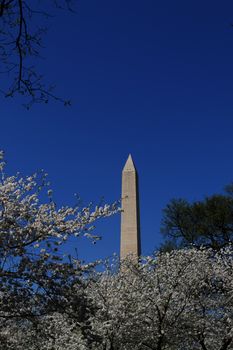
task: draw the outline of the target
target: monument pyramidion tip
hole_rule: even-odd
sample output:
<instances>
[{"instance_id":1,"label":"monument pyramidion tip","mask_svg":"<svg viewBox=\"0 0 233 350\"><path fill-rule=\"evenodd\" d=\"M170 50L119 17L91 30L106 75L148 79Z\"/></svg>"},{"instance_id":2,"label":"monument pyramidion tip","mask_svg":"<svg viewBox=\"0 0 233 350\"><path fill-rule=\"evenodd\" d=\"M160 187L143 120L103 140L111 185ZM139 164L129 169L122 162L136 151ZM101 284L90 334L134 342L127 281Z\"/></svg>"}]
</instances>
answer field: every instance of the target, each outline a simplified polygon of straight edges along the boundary
<instances>
[{"instance_id":1,"label":"monument pyramidion tip","mask_svg":"<svg viewBox=\"0 0 233 350\"><path fill-rule=\"evenodd\" d=\"M123 169L123 171L136 171L136 169L131 155L130 153Z\"/></svg>"}]
</instances>

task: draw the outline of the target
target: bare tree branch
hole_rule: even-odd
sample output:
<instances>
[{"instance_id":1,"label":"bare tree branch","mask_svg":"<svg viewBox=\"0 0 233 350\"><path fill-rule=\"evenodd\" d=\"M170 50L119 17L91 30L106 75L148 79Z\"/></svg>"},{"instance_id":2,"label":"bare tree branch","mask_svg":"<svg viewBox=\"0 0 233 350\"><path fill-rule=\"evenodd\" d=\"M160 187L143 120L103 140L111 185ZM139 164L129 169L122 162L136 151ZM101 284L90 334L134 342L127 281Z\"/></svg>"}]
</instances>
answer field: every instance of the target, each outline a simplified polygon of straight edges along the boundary
<instances>
[{"instance_id":1,"label":"bare tree branch","mask_svg":"<svg viewBox=\"0 0 233 350\"><path fill-rule=\"evenodd\" d=\"M70 105L70 101L56 95L54 91L54 86L46 83L44 78L38 71L36 64L36 59L41 57L40 53L43 46L43 38L48 29L41 24L41 16L47 20L52 16L48 9L49 6L58 9L73 11L72 0L51 0L48 2L40 1L42 8L37 7L33 8L28 0L0 0L0 74L5 75L10 83L7 87L3 86L0 91L5 97L14 97L18 94L25 98L27 102L23 104L27 109L36 103L48 103L49 100L55 100L61 102L65 105Z\"/></svg>"}]
</instances>

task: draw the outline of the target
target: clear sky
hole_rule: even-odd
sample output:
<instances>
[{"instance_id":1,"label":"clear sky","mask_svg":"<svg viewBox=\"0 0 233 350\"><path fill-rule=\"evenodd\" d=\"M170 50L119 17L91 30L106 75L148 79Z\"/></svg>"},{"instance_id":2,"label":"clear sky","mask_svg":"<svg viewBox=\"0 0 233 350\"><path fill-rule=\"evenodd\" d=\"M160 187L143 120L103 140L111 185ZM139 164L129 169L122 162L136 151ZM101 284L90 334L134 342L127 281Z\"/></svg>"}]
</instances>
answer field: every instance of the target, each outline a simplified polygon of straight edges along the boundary
<instances>
[{"instance_id":1,"label":"clear sky","mask_svg":"<svg viewBox=\"0 0 233 350\"><path fill-rule=\"evenodd\" d=\"M78 193L87 204L90 200L98 203L103 195L107 203L121 198L121 171L130 152L139 172L141 208L142 254L148 254L161 242L160 227L162 210L171 198L183 197L191 201L216 192L221 192L224 186L233 180L233 26L233 1L195 0L169 0L165 1L147 0L117 0L79 0L75 15L63 12L49 20L49 31L45 39L45 48L42 53L45 58L40 64L48 82L56 82L57 93L72 100L72 106L67 108L52 102L45 106L37 105L27 112L17 100L1 99L0 119L1 148L5 149L9 174L19 171L26 175L42 167L48 172L58 204L74 204L73 194ZM120 216L105 220L97 230L104 238L95 246L80 239L76 244L80 257L87 260L105 257L119 251Z\"/></svg>"}]
</instances>

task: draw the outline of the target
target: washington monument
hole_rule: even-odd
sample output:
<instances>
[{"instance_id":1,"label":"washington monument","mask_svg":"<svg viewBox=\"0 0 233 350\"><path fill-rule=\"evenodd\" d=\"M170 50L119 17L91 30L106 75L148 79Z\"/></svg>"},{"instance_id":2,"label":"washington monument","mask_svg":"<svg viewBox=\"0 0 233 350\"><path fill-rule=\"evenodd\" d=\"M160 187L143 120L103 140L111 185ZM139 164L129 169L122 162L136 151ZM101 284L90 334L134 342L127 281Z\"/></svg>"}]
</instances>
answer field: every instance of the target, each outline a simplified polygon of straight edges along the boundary
<instances>
[{"instance_id":1,"label":"washington monument","mask_svg":"<svg viewBox=\"0 0 233 350\"><path fill-rule=\"evenodd\" d=\"M122 171L122 202L121 225L121 239L120 256L121 260L125 259L127 256L131 256L137 260L141 253L140 238L140 226L139 207L138 184L138 177L136 169L130 154Z\"/></svg>"}]
</instances>

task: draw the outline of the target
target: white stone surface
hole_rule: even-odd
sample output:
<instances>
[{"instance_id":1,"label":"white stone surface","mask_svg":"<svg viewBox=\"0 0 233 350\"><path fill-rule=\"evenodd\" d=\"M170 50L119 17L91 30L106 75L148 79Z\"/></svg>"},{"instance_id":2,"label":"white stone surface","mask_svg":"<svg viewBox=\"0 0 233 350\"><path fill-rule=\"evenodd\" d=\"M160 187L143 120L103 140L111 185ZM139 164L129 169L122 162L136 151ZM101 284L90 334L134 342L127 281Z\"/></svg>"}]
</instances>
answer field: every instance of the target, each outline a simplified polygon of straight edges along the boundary
<instances>
[{"instance_id":1,"label":"white stone surface","mask_svg":"<svg viewBox=\"0 0 233 350\"><path fill-rule=\"evenodd\" d=\"M138 183L137 172L131 156L130 154L123 169L122 176L122 203L121 226L121 243L120 254L121 260L125 258L130 255L137 259L140 254L140 231L139 208L138 187Z\"/></svg>"}]
</instances>

